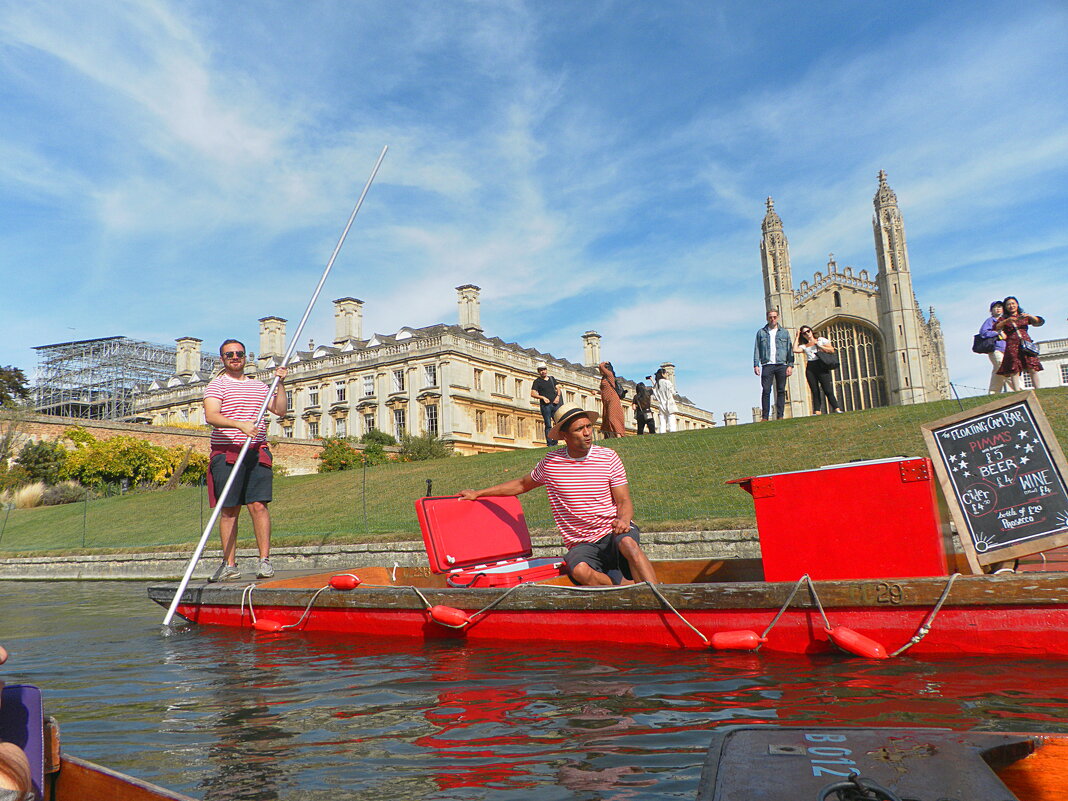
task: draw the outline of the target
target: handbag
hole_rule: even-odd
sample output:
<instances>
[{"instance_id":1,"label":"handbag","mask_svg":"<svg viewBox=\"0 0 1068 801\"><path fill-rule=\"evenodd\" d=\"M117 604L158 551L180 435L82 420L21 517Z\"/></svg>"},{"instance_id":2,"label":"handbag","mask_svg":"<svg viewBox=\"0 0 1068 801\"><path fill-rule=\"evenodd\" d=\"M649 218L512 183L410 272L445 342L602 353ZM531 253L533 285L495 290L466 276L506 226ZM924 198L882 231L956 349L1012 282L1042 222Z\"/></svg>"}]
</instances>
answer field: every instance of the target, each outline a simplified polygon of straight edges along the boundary
<instances>
[{"instance_id":1,"label":"handbag","mask_svg":"<svg viewBox=\"0 0 1068 801\"><path fill-rule=\"evenodd\" d=\"M1039 348L1037 343L1027 339L1020 339L1019 350L1026 356L1037 357L1039 356Z\"/></svg>"},{"instance_id":2,"label":"handbag","mask_svg":"<svg viewBox=\"0 0 1068 801\"><path fill-rule=\"evenodd\" d=\"M818 349L817 354L817 358L825 368L832 371L840 368L840 361L836 352L826 352Z\"/></svg>"},{"instance_id":3,"label":"handbag","mask_svg":"<svg viewBox=\"0 0 1068 801\"><path fill-rule=\"evenodd\" d=\"M994 351L998 337L987 337L977 333L973 338L972 352L979 354L987 354Z\"/></svg>"}]
</instances>

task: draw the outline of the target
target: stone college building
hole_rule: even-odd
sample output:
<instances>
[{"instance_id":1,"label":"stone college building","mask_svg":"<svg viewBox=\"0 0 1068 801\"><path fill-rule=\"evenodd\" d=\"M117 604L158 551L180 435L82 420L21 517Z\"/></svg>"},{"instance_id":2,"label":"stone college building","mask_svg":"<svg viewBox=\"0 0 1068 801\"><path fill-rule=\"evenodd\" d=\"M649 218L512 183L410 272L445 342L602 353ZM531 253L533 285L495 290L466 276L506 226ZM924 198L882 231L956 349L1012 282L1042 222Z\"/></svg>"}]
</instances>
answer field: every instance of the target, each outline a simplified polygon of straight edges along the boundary
<instances>
[{"instance_id":1,"label":"stone college building","mask_svg":"<svg viewBox=\"0 0 1068 801\"><path fill-rule=\"evenodd\" d=\"M826 274L817 271L812 281L803 281L794 289L788 243L781 220L769 196L762 226L763 236L760 247L766 308L780 311L780 323L794 335L801 325L810 325L816 334L830 339L840 358L841 368L833 374L835 393L843 410L918 403L951 397L942 329L932 307L926 319L913 292L904 225L895 194L887 184L885 172L880 172L874 202L873 230L878 271L873 281L867 269L840 268L831 255ZM787 416L811 415L811 398L801 364L788 381Z\"/></svg>"},{"instance_id":2,"label":"stone college building","mask_svg":"<svg viewBox=\"0 0 1068 801\"><path fill-rule=\"evenodd\" d=\"M600 412L599 385L600 335L591 330L582 335L584 358L582 365L484 334L480 322L480 287L468 285L457 287L459 324L440 323L419 328L403 327L393 335L376 334L365 340L362 334L363 301L348 296L334 301L335 337L333 345L310 345L308 350L295 352L286 382L289 411L280 420L269 414L271 437L306 439L359 436L374 428L394 435L431 433L453 444L459 454L471 454L544 446L544 428L537 401L530 396L537 365L543 362L560 384L562 400ZM136 403L138 416L160 426L175 422L204 423L202 400L204 387L214 374L201 370L201 339L185 337L178 339L175 375L141 386ZM261 318L258 357L249 372L269 384L286 351L286 320L271 316ZM678 395L678 431L713 427L713 415ZM628 431L637 431L632 402L634 382L625 382L631 392L623 402ZM661 364L674 382L674 364Z\"/></svg>"}]
</instances>

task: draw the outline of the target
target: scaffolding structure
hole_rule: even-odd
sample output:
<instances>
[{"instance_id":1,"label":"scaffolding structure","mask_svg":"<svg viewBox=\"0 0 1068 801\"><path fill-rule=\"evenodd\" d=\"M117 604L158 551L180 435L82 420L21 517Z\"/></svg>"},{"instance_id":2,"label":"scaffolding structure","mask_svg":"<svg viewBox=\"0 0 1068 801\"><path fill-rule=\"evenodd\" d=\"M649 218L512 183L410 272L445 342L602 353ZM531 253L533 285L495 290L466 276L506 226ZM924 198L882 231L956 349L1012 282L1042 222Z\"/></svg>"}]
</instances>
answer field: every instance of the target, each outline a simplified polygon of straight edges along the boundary
<instances>
[{"instance_id":1,"label":"scaffolding structure","mask_svg":"<svg viewBox=\"0 0 1068 801\"><path fill-rule=\"evenodd\" d=\"M34 347L39 356L33 398L38 413L98 420L124 420L134 416L133 399L135 386L158 379L167 379L175 374L177 348L117 336ZM201 369L209 372L213 366L212 356L202 356Z\"/></svg>"}]
</instances>

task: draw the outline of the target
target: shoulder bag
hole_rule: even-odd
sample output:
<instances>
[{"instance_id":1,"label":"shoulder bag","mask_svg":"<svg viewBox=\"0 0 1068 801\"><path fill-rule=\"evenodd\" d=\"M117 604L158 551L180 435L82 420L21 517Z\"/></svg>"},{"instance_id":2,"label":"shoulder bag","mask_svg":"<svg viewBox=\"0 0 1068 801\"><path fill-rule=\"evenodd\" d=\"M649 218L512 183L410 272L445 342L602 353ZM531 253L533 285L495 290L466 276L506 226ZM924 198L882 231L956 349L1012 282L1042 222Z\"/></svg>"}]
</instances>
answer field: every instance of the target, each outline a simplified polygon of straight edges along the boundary
<instances>
[{"instance_id":1,"label":"shoulder bag","mask_svg":"<svg viewBox=\"0 0 1068 801\"><path fill-rule=\"evenodd\" d=\"M986 337L977 333L973 338L972 352L979 354L987 354L994 351L998 337Z\"/></svg>"},{"instance_id":2,"label":"shoulder bag","mask_svg":"<svg viewBox=\"0 0 1068 801\"><path fill-rule=\"evenodd\" d=\"M1019 348L1021 353L1026 356L1039 357L1039 349L1038 344L1028 339L1022 339L1021 337Z\"/></svg>"},{"instance_id":3,"label":"shoulder bag","mask_svg":"<svg viewBox=\"0 0 1068 801\"><path fill-rule=\"evenodd\" d=\"M827 369L832 371L840 368L840 361L836 352L828 352L821 350L817 350L817 358L822 365Z\"/></svg>"}]
</instances>

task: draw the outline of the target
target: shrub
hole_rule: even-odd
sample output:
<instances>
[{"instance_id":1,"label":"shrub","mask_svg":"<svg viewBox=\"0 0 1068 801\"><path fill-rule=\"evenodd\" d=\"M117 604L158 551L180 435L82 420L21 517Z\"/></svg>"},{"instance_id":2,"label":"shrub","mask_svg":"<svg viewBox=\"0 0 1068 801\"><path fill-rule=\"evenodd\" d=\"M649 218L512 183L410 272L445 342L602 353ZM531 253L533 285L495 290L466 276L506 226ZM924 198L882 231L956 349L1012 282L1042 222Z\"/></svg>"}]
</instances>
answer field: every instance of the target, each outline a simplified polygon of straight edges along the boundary
<instances>
[{"instance_id":1,"label":"shrub","mask_svg":"<svg viewBox=\"0 0 1068 801\"><path fill-rule=\"evenodd\" d=\"M360 450L355 447L350 439L335 437L322 438L323 450L315 456L320 460L319 473L347 470L362 466L364 459Z\"/></svg>"},{"instance_id":2,"label":"shrub","mask_svg":"<svg viewBox=\"0 0 1068 801\"><path fill-rule=\"evenodd\" d=\"M0 490L13 490L31 481L28 472L19 464L8 465L5 461L0 461Z\"/></svg>"},{"instance_id":3,"label":"shrub","mask_svg":"<svg viewBox=\"0 0 1068 801\"><path fill-rule=\"evenodd\" d=\"M370 466L386 463L390 460L390 456L385 450L383 444L376 442L371 442L365 446L362 453L364 463Z\"/></svg>"},{"instance_id":4,"label":"shrub","mask_svg":"<svg viewBox=\"0 0 1068 801\"><path fill-rule=\"evenodd\" d=\"M27 443L20 451L18 457L18 464L24 469L31 480L52 484L57 482L62 472L67 455L66 449L57 442L40 441Z\"/></svg>"},{"instance_id":5,"label":"shrub","mask_svg":"<svg viewBox=\"0 0 1068 801\"><path fill-rule=\"evenodd\" d=\"M197 484L202 481L208 471L209 461L207 456L193 452L188 452L188 461L186 462L188 449L179 446L175 446L169 449L164 449L160 446L151 446L159 449L159 464L152 478L153 483L164 485L185 462L185 467L179 480L180 484Z\"/></svg>"},{"instance_id":6,"label":"shrub","mask_svg":"<svg viewBox=\"0 0 1068 801\"><path fill-rule=\"evenodd\" d=\"M74 481L65 481L46 488L41 499L41 504L45 506L58 505L84 501L88 495L88 489Z\"/></svg>"},{"instance_id":7,"label":"shrub","mask_svg":"<svg viewBox=\"0 0 1068 801\"><path fill-rule=\"evenodd\" d=\"M400 458L405 461L421 461L451 457L454 452L451 444L429 433L420 435L403 434L401 438Z\"/></svg>"},{"instance_id":8,"label":"shrub","mask_svg":"<svg viewBox=\"0 0 1068 801\"><path fill-rule=\"evenodd\" d=\"M391 435L386 432L375 429L373 429L360 437L360 442L367 445L373 444L394 446L397 445L397 440Z\"/></svg>"},{"instance_id":9,"label":"shrub","mask_svg":"<svg viewBox=\"0 0 1068 801\"><path fill-rule=\"evenodd\" d=\"M155 481L158 475L165 471L166 450L142 440L127 436L118 436L101 441L94 440L78 445L74 451L68 454L64 471L64 475L93 488L106 483L120 483L124 481L133 484Z\"/></svg>"},{"instance_id":10,"label":"shrub","mask_svg":"<svg viewBox=\"0 0 1068 801\"><path fill-rule=\"evenodd\" d=\"M41 482L36 482L21 487L14 491L14 501L16 509L28 509L37 507L41 505L41 500L45 490L45 485Z\"/></svg>"}]
</instances>

